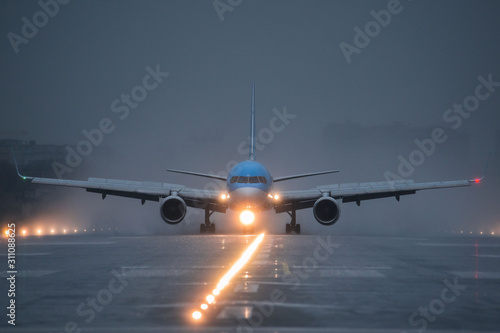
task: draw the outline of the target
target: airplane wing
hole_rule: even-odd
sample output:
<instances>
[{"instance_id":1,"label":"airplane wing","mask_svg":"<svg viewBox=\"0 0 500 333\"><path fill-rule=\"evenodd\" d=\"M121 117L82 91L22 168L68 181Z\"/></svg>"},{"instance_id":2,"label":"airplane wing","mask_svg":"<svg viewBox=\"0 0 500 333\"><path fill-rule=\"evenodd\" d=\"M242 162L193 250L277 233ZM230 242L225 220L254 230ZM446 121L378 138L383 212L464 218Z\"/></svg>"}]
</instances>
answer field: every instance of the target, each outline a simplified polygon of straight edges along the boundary
<instances>
[{"instance_id":1,"label":"airplane wing","mask_svg":"<svg viewBox=\"0 0 500 333\"><path fill-rule=\"evenodd\" d=\"M146 201L158 201L171 195L176 195L182 198L188 207L200 208L204 209L208 208L211 210L225 213L227 209L227 205L218 201L220 193L214 190L204 190L189 188L183 185L159 182L141 181L135 181L99 178L90 178L86 181L76 180L70 180L25 176L20 173L15 155L11 148L17 173L20 178L38 184L58 186L80 188L86 189L87 192L100 193L103 199L109 195L140 199L143 205Z\"/></svg>"},{"instance_id":2,"label":"airplane wing","mask_svg":"<svg viewBox=\"0 0 500 333\"><path fill-rule=\"evenodd\" d=\"M96 178L90 178L86 181L57 179L34 177L28 177L20 175L24 180L29 180L33 183L86 189L87 192L100 193L103 199L109 195L140 199L143 205L146 201L160 201L161 199L171 195L177 195L185 200L187 206L197 208L204 208L208 206L213 210L223 212L227 209L226 205L220 203L218 199L219 193L213 190L201 190L186 187L182 185L158 182L121 180Z\"/></svg>"},{"instance_id":3,"label":"airplane wing","mask_svg":"<svg viewBox=\"0 0 500 333\"><path fill-rule=\"evenodd\" d=\"M289 191L285 191L281 193L279 203L275 204L275 209L277 213L314 207L313 206L316 200L323 196L329 196L344 203L349 202L356 202L359 207L361 201L365 200L394 197L399 201L400 196L414 194L419 190L423 190L447 188L469 186L473 183L479 183L481 179L437 182L414 183L413 180L406 180L386 182L353 183L326 185L307 190Z\"/></svg>"}]
</instances>

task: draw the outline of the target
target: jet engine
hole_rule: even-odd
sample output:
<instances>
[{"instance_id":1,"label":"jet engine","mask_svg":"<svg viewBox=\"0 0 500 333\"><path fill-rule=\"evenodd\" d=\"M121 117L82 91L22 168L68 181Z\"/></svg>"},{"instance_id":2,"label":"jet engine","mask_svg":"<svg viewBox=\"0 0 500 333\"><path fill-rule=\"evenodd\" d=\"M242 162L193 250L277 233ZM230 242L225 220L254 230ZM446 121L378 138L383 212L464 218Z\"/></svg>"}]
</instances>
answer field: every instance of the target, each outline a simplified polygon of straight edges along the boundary
<instances>
[{"instance_id":1,"label":"jet engine","mask_svg":"<svg viewBox=\"0 0 500 333\"><path fill-rule=\"evenodd\" d=\"M185 203L183 199L177 196L168 196L163 200L161 204L160 209L161 216L164 221L169 224L177 224L181 222L185 216L187 208Z\"/></svg>"},{"instance_id":2,"label":"jet engine","mask_svg":"<svg viewBox=\"0 0 500 333\"><path fill-rule=\"evenodd\" d=\"M340 206L338 202L334 198L328 197L322 197L317 200L314 204L313 209L314 217L320 224L325 225L333 225L339 219L340 215Z\"/></svg>"}]
</instances>

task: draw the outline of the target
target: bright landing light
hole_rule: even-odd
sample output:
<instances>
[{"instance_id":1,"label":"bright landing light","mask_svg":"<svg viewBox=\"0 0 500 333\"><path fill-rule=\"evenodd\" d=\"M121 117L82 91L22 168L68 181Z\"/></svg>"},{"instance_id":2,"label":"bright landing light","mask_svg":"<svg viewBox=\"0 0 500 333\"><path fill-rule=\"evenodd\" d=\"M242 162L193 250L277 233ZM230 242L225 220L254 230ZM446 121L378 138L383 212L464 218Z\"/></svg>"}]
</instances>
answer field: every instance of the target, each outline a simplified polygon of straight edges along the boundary
<instances>
[{"instance_id":1,"label":"bright landing light","mask_svg":"<svg viewBox=\"0 0 500 333\"><path fill-rule=\"evenodd\" d=\"M240 218L241 222L245 225L249 225L253 223L255 217L253 213L254 212L252 212L248 210L244 210L240 215Z\"/></svg>"}]
</instances>

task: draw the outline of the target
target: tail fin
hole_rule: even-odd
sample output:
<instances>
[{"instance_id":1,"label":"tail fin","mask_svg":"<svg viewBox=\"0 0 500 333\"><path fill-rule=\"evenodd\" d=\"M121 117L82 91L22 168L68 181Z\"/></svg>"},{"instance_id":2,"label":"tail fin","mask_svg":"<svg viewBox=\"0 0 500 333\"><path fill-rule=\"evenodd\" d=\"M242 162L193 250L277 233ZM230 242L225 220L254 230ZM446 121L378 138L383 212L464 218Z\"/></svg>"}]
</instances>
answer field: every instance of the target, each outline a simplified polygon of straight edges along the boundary
<instances>
[{"instance_id":1,"label":"tail fin","mask_svg":"<svg viewBox=\"0 0 500 333\"><path fill-rule=\"evenodd\" d=\"M249 159L250 160L255 160L255 108L255 83L253 83L252 90L251 111L251 119L250 138Z\"/></svg>"}]
</instances>

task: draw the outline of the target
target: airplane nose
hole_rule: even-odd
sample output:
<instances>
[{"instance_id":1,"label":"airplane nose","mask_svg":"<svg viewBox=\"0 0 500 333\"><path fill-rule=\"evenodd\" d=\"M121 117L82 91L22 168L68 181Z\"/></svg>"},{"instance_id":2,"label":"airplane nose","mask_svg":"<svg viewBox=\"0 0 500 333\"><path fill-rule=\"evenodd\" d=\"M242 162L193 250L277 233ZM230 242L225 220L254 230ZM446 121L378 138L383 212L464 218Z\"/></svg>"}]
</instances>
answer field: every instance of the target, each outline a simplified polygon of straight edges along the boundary
<instances>
[{"instance_id":1,"label":"airplane nose","mask_svg":"<svg viewBox=\"0 0 500 333\"><path fill-rule=\"evenodd\" d=\"M243 206L247 207L249 206L254 207L254 206L258 207L264 203L267 197L265 192L257 188L247 187L243 187L245 188L241 188L234 190L231 194L231 198L233 202L236 206Z\"/></svg>"},{"instance_id":2,"label":"airplane nose","mask_svg":"<svg viewBox=\"0 0 500 333\"><path fill-rule=\"evenodd\" d=\"M259 189L250 187L245 187L247 188L241 188L237 190L238 194L241 198L253 198L259 196L260 192L261 193L263 192Z\"/></svg>"}]
</instances>

